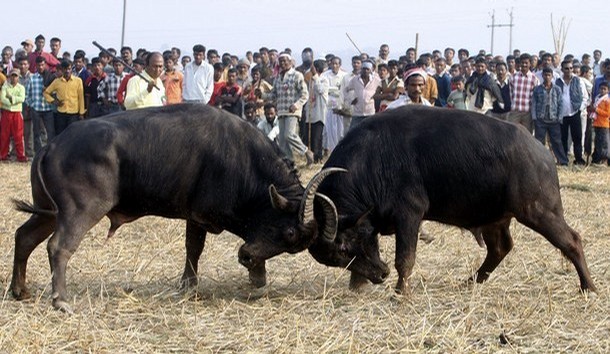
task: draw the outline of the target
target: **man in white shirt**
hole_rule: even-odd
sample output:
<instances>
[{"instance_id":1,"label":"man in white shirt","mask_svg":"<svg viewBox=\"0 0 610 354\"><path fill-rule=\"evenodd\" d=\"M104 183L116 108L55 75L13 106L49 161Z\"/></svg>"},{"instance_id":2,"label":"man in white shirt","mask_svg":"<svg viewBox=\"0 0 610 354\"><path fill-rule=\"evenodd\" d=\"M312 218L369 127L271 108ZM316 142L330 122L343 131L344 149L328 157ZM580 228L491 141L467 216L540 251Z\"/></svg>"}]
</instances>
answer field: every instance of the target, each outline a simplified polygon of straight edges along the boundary
<instances>
[{"instance_id":1,"label":"man in white shirt","mask_svg":"<svg viewBox=\"0 0 610 354\"><path fill-rule=\"evenodd\" d=\"M198 44L193 47L193 60L184 67L183 90L183 101L186 102L207 104L211 97L213 92L214 84L213 74L214 72L213 67L208 63L204 61L206 49L203 45Z\"/></svg>"}]
</instances>

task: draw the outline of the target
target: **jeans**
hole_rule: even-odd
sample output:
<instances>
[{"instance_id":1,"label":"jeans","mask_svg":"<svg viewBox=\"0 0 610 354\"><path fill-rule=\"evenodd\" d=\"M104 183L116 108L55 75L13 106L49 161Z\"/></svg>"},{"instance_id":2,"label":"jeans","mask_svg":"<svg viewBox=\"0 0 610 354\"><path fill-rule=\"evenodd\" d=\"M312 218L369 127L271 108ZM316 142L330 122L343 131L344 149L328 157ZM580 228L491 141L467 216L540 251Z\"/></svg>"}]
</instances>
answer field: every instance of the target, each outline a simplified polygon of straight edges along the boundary
<instances>
[{"instance_id":1,"label":"jeans","mask_svg":"<svg viewBox=\"0 0 610 354\"><path fill-rule=\"evenodd\" d=\"M58 135L62 132L71 124L79 120L79 115L78 113L72 114L66 113L56 112L55 117L55 131L56 135Z\"/></svg>"},{"instance_id":2,"label":"jeans","mask_svg":"<svg viewBox=\"0 0 610 354\"><path fill-rule=\"evenodd\" d=\"M548 133L551 146L554 155L560 165L568 165L568 160L567 155L563 147L562 142L561 127L558 122L554 123L546 123L539 120L534 120L535 130L535 138L544 145L547 133Z\"/></svg>"},{"instance_id":3,"label":"jeans","mask_svg":"<svg viewBox=\"0 0 610 354\"><path fill-rule=\"evenodd\" d=\"M322 160L323 157L322 140L324 125L325 124L320 121L313 123L306 123L305 132L305 136L304 143L310 148L314 155L315 162ZM311 133L309 130L311 127ZM311 142L309 139L311 136Z\"/></svg>"},{"instance_id":4,"label":"jeans","mask_svg":"<svg viewBox=\"0 0 610 354\"><path fill-rule=\"evenodd\" d=\"M572 140L575 159L575 163L584 163L582 156L582 152L583 148L582 143L582 127L581 120L580 111L578 111L571 116L563 117L563 122L561 125L561 139L563 146L564 151L567 156L568 150L568 130L570 131Z\"/></svg>"},{"instance_id":5,"label":"jeans","mask_svg":"<svg viewBox=\"0 0 610 354\"><path fill-rule=\"evenodd\" d=\"M279 131L278 140L280 148L289 160L294 160L292 149L295 149L299 154L304 155L308 150L307 146L305 146L297 133L298 118L295 116L278 116L278 123Z\"/></svg>"},{"instance_id":6,"label":"jeans","mask_svg":"<svg viewBox=\"0 0 610 354\"><path fill-rule=\"evenodd\" d=\"M31 108L30 115L32 120L33 128L34 152L37 153L42 147L44 142L48 143L56 136L55 129L54 115L52 111L37 111Z\"/></svg>"},{"instance_id":7,"label":"jeans","mask_svg":"<svg viewBox=\"0 0 610 354\"><path fill-rule=\"evenodd\" d=\"M608 148L610 138L609 135L609 129L600 127L594 127L595 133L595 148L592 157L592 162L598 164L606 162L610 156Z\"/></svg>"}]
</instances>

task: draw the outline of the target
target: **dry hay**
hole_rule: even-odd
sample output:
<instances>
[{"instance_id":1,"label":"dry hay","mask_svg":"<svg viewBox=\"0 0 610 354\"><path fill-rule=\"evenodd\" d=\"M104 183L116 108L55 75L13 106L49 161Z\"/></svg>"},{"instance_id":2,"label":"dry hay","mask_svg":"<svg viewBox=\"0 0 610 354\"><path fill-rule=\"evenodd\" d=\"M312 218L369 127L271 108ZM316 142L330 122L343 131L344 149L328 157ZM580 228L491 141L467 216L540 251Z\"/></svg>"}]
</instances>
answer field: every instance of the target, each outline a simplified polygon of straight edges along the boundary
<instances>
[{"instance_id":1,"label":"dry hay","mask_svg":"<svg viewBox=\"0 0 610 354\"><path fill-rule=\"evenodd\" d=\"M512 352L527 353L555 352L604 353L610 351L609 262L610 169L560 170L560 178L567 221L583 235L588 263L599 290L599 295L586 296L578 292L578 277L572 265L553 247L539 235L515 222L511 227L516 246L485 284L468 286L464 281L481 263L485 254L470 234L462 234L459 229L436 224L429 225L437 239L430 244L419 243L417 263L410 281L412 292L408 297L394 296L392 287L396 280L395 270L384 285L368 286L358 295L347 290L349 272L319 265L306 252L296 255L281 255L268 262L269 284L263 291L250 289L246 270L237 263L237 250L242 240L230 234L209 235L200 265L200 283L196 292L181 293L177 288L184 261L184 222L148 217L122 227L114 238L106 241L107 219L91 230L70 262L68 269L68 290L77 313L72 316L51 309L50 276L45 246L39 246L31 256L28 271L28 284L34 297L19 303L11 297L9 287L13 260L14 230L29 217L13 210L8 199L14 197L30 200L29 167L15 164L0 165L1 225L0 252L3 296L0 305L0 352L138 352L355 353L419 352L480 353ZM382 237L381 244L384 260L393 263L394 238ZM305 181L316 171L306 168L301 179Z\"/></svg>"}]
</instances>

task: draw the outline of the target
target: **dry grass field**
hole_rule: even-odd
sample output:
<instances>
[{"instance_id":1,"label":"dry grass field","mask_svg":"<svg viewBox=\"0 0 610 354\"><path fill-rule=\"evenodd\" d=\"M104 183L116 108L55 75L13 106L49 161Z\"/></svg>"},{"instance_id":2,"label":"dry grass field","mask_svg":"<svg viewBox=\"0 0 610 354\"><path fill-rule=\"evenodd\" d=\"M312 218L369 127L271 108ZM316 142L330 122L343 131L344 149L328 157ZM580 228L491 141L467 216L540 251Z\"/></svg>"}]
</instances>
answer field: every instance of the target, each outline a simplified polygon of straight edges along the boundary
<instances>
[{"instance_id":1,"label":"dry grass field","mask_svg":"<svg viewBox=\"0 0 610 354\"><path fill-rule=\"evenodd\" d=\"M179 292L178 283L183 268L185 222L149 217L124 226L109 240L104 237L109 223L106 219L90 231L69 263L67 276L69 294L76 314L71 316L51 309L50 278L45 242L31 255L28 270L28 284L34 298L23 302L14 301L10 293L15 231L29 216L13 210L9 197L31 200L29 182L29 166L3 163L0 168L0 273L2 296L0 304L0 353L79 352L110 353L192 352L203 353L419 353L609 353L610 347L610 169L560 170L561 189L567 222L583 236L588 263L599 290L597 295L580 295L578 278L573 266L541 236L515 222L511 227L516 246L485 284L468 286L465 281L481 263L485 255L472 236L452 227L432 223L436 239L430 244L419 243L416 267L410 281L412 292L409 296L395 296L392 289L397 277L395 269L385 285L367 286L359 295L348 290L349 272L318 265L307 252L295 255L284 254L268 261L269 283L262 291L249 288L247 270L237 263L237 251L242 241L232 234L209 235L200 266L200 283L196 292ZM394 238L382 237L382 257L393 265ZM304 169L301 181L306 181L316 171Z\"/></svg>"}]
</instances>

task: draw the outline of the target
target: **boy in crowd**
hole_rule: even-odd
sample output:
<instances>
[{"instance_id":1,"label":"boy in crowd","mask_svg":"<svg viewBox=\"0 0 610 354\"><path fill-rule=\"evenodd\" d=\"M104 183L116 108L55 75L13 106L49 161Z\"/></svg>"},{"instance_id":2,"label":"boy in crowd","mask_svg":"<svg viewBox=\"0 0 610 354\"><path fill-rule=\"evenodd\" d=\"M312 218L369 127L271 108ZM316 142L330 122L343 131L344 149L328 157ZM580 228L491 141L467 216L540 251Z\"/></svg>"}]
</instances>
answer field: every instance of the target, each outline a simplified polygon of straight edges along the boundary
<instances>
[{"instance_id":1,"label":"boy in crowd","mask_svg":"<svg viewBox=\"0 0 610 354\"><path fill-rule=\"evenodd\" d=\"M182 96L183 76L182 72L178 71L174 57L171 54L164 56L165 73L161 75L161 79L165 87L167 102L168 105L173 104L182 103Z\"/></svg>"},{"instance_id":2,"label":"boy in crowd","mask_svg":"<svg viewBox=\"0 0 610 354\"><path fill-rule=\"evenodd\" d=\"M465 97L464 86L465 80L461 75L451 78L451 82L455 89L451 93L447 99L447 107L452 108L464 110L468 109L467 108L465 103L466 95Z\"/></svg>"},{"instance_id":3,"label":"boy in crowd","mask_svg":"<svg viewBox=\"0 0 610 354\"><path fill-rule=\"evenodd\" d=\"M610 101L608 83L604 82L599 85L599 94L595 100L595 109L593 125L595 136L594 146L595 146L592 158L592 163L595 165L602 165L609 162L609 154L608 147L610 138L609 137L609 129L610 125L609 121L610 113Z\"/></svg>"},{"instance_id":4,"label":"boy in crowd","mask_svg":"<svg viewBox=\"0 0 610 354\"><path fill-rule=\"evenodd\" d=\"M118 102L117 95L118 90L122 81L126 75L124 71L124 64L120 61L114 58L113 63L114 72L106 76L104 80L100 82L97 88L99 98L102 102L101 115L105 115L120 111L121 107Z\"/></svg>"}]
</instances>

